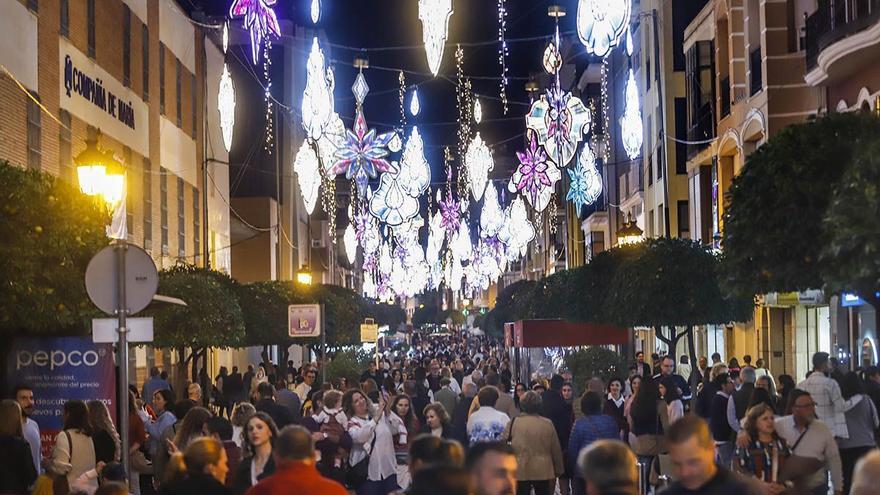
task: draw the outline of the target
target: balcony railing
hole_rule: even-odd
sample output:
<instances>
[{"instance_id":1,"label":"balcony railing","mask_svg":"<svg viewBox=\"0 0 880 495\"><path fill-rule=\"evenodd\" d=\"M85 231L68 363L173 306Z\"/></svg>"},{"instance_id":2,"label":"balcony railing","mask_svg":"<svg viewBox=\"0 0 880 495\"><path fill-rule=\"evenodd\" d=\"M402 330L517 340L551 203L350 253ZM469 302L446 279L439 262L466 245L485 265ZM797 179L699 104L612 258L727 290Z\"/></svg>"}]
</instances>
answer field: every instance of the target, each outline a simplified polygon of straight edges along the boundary
<instances>
[{"instance_id":1,"label":"balcony railing","mask_svg":"<svg viewBox=\"0 0 880 495\"><path fill-rule=\"evenodd\" d=\"M720 82L720 118L724 118L730 114L731 101L730 86L730 77L728 76L723 78Z\"/></svg>"},{"instance_id":2,"label":"balcony railing","mask_svg":"<svg viewBox=\"0 0 880 495\"><path fill-rule=\"evenodd\" d=\"M816 67L818 55L828 46L849 36L864 30L880 21L880 0L819 0L817 10L806 19L806 58L807 70L811 70Z\"/></svg>"},{"instance_id":3,"label":"balcony railing","mask_svg":"<svg viewBox=\"0 0 880 495\"><path fill-rule=\"evenodd\" d=\"M762 58L761 47L759 46L750 52L749 56L750 70L750 96L753 96L761 90L763 86L762 73Z\"/></svg>"}]
</instances>

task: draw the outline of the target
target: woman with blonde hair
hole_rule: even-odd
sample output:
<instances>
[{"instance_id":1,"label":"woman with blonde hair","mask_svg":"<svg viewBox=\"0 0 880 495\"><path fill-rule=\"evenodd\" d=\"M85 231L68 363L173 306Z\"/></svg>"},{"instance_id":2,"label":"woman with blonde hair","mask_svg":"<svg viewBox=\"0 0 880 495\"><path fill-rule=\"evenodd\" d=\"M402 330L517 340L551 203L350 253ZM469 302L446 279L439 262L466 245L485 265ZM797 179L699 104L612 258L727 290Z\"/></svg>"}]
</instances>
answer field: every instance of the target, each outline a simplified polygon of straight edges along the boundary
<instances>
[{"instance_id":1,"label":"woman with blonde hair","mask_svg":"<svg viewBox=\"0 0 880 495\"><path fill-rule=\"evenodd\" d=\"M7 494L29 494L28 487L37 479L37 472L32 460L29 444L23 439L22 424L22 413L18 402L11 400L3 400L0 404L0 493Z\"/></svg>"},{"instance_id":2,"label":"woman with blonde hair","mask_svg":"<svg viewBox=\"0 0 880 495\"><path fill-rule=\"evenodd\" d=\"M99 400L92 400L87 402L89 420L93 430L93 438L96 462L102 462L106 463L119 461L121 453L121 440L116 428L111 419L109 411L104 403Z\"/></svg>"},{"instance_id":3,"label":"woman with blonde hair","mask_svg":"<svg viewBox=\"0 0 880 495\"><path fill-rule=\"evenodd\" d=\"M446 439L453 438L453 433L449 415L444 406L437 401L426 406L424 410L425 424L421 429L421 433L426 433L438 437Z\"/></svg>"},{"instance_id":4,"label":"woman with blonde hair","mask_svg":"<svg viewBox=\"0 0 880 495\"><path fill-rule=\"evenodd\" d=\"M160 495L231 495L231 490L225 486L226 476L228 472L227 455L221 442L213 438L207 437L199 437L190 442L184 451L175 453L171 459L160 491Z\"/></svg>"},{"instance_id":5,"label":"woman with blonde hair","mask_svg":"<svg viewBox=\"0 0 880 495\"><path fill-rule=\"evenodd\" d=\"M790 456L791 452L785 441L775 431L774 409L766 403L759 403L748 410L744 419L744 429L748 434L750 441L747 448L737 448L734 456L733 465L736 470L742 473L756 478L765 485L775 485L776 491L783 490L778 477L786 458Z\"/></svg>"}]
</instances>

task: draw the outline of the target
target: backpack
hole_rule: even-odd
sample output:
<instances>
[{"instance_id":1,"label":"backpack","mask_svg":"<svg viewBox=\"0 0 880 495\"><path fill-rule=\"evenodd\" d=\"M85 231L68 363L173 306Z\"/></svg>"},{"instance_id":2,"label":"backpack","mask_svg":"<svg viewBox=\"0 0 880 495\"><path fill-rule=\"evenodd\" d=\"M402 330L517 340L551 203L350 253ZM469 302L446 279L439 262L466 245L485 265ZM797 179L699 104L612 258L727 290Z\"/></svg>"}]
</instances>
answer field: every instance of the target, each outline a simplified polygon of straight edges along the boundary
<instances>
[{"instance_id":1,"label":"backpack","mask_svg":"<svg viewBox=\"0 0 880 495\"><path fill-rule=\"evenodd\" d=\"M330 416L327 422L321 424L319 432L326 434L329 440L335 443L339 443L343 435L347 430L337 421L335 416Z\"/></svg>"}]
</instances>

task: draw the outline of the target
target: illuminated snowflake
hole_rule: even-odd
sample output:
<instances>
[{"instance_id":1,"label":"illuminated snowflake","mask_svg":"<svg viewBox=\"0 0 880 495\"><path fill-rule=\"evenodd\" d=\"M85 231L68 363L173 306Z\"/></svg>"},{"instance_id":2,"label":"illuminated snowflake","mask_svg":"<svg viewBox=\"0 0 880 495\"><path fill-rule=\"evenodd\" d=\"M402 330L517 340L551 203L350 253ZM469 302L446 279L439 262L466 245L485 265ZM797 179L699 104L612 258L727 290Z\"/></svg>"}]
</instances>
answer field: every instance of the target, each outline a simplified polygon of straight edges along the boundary
<instances>
[{"instance_id":1,"label":"illuminated snowflake","mask_svg":"<svg viewBox=\"0 0 880 495\"><path fill-rule=\"evenodd\" d=\"M551 160L555 162L558 167L565 167L574 156L578 143L589 128L591 120L591 114L580 99L560 90L554 88L549 90L531 105L530 111L526 118L526 127L536 132L538 144L544 146Z\"/></svg>"},{"instance_id":2,"label":"illuminated snowflake","mask_svg":"<svg viewBox=\"0 0 880 495\"><path fill-rule=\"evenodd\" d=\"M511 178L511 192L519 192L523 194L537 211L542 211L548 204L555 184L561 177L560 171L548 158L546 153L538 144L534 133L532 133L529 148L523 152L516 152L520 164Z\"/></svg>"},{"instance_id":3,"label":"illuminated snowflake","mask_svg":"<svg viewBox=\"0 0 880 495\"><path fill-rule=\"evenodd\" d=\"M368 129L362 109L358 108L353 131L347 130L345 139L340 148L337 149L335 156L337 160L330 172L336 175L345 172L346 178L354 180L358 188L359 195L365 198L368 180L376 177L378 172L394 172L398 171L385 158L389 153L387 147L394 136L394 131L377 135L375 129Z\"/></svg>"},{"instance_id":4,"label":"illuminated snowflake","mask_svg":"<svg viewBox=\"0 0 880 495\"><path fill-rule=\"evenodd\" d=\"M230 8L230 17L243 17L243 26L249 32L252 52L252 59L255 65L259 58L260 48L264 38L271 34L277 37L281 37L281 30L275 13L271 6L275 4L277 0L234 0Z\"/></svg>"},{"instance_id":5,"label":"illuminated snowflake","mask_svg":"<svg viewBox=\"0 0 880 495\"><path fill-rule=\"evenodd\" d=\"M578 215L582 207L590 204L597 200L602 190L602 180L595 163L595 156L589 146L584 146L582 151L579 157L577 165L572 169L567 169L570 179L570 184L566 199L574 203L575 209Z\"/></svg>"},{"instance_id":6,"label":"illuminated snowflake","mask_svg":"<svg viewBox=\"0 0 880 495\"><path fill-rule=\"evenodd\" d=\"M619 43L621 36L629 23L631 5L631 0L579 0L576 19L577 31L580 40L586 47L588 52L604 58L609 52L611 48Z\"/></svg>"}]
</instances>

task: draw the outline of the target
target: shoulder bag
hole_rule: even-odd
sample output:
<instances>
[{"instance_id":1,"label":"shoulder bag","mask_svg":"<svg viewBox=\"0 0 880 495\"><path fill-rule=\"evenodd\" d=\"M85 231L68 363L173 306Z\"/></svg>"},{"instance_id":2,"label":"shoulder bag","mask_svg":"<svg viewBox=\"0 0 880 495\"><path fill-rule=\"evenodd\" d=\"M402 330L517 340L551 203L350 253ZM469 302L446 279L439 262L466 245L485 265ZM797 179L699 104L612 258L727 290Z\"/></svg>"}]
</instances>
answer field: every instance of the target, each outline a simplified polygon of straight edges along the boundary
<instances>
[{"instance_id":1,"label":"shoulder bag","mask_svg":"<svg viewBox=\"0 0 880 495\"><path fill-rule=\"evenodd\" d=\"M53 495L68 495L70 491L70 486L68 481L67 474L54 474L53 479ZM72 464L73 446L72 439L69 431L65 430L63 432L66 436L69 446L69 456L68 463Z\"/></svg>"},{"instance_id":2,"label":"shoulder bag","mask_svg":"<svg viewBox=\"0 0 880 495\"><path fill-rule=\"evenodd\" d=\"M366 457L354 465L350 467L346 476L346 483L350 488L357 489L368 480L368 474L370 458L375 446L377 434L374 429L373 438L370 445L370 450Z\"/></svg>"}]
</instances>

